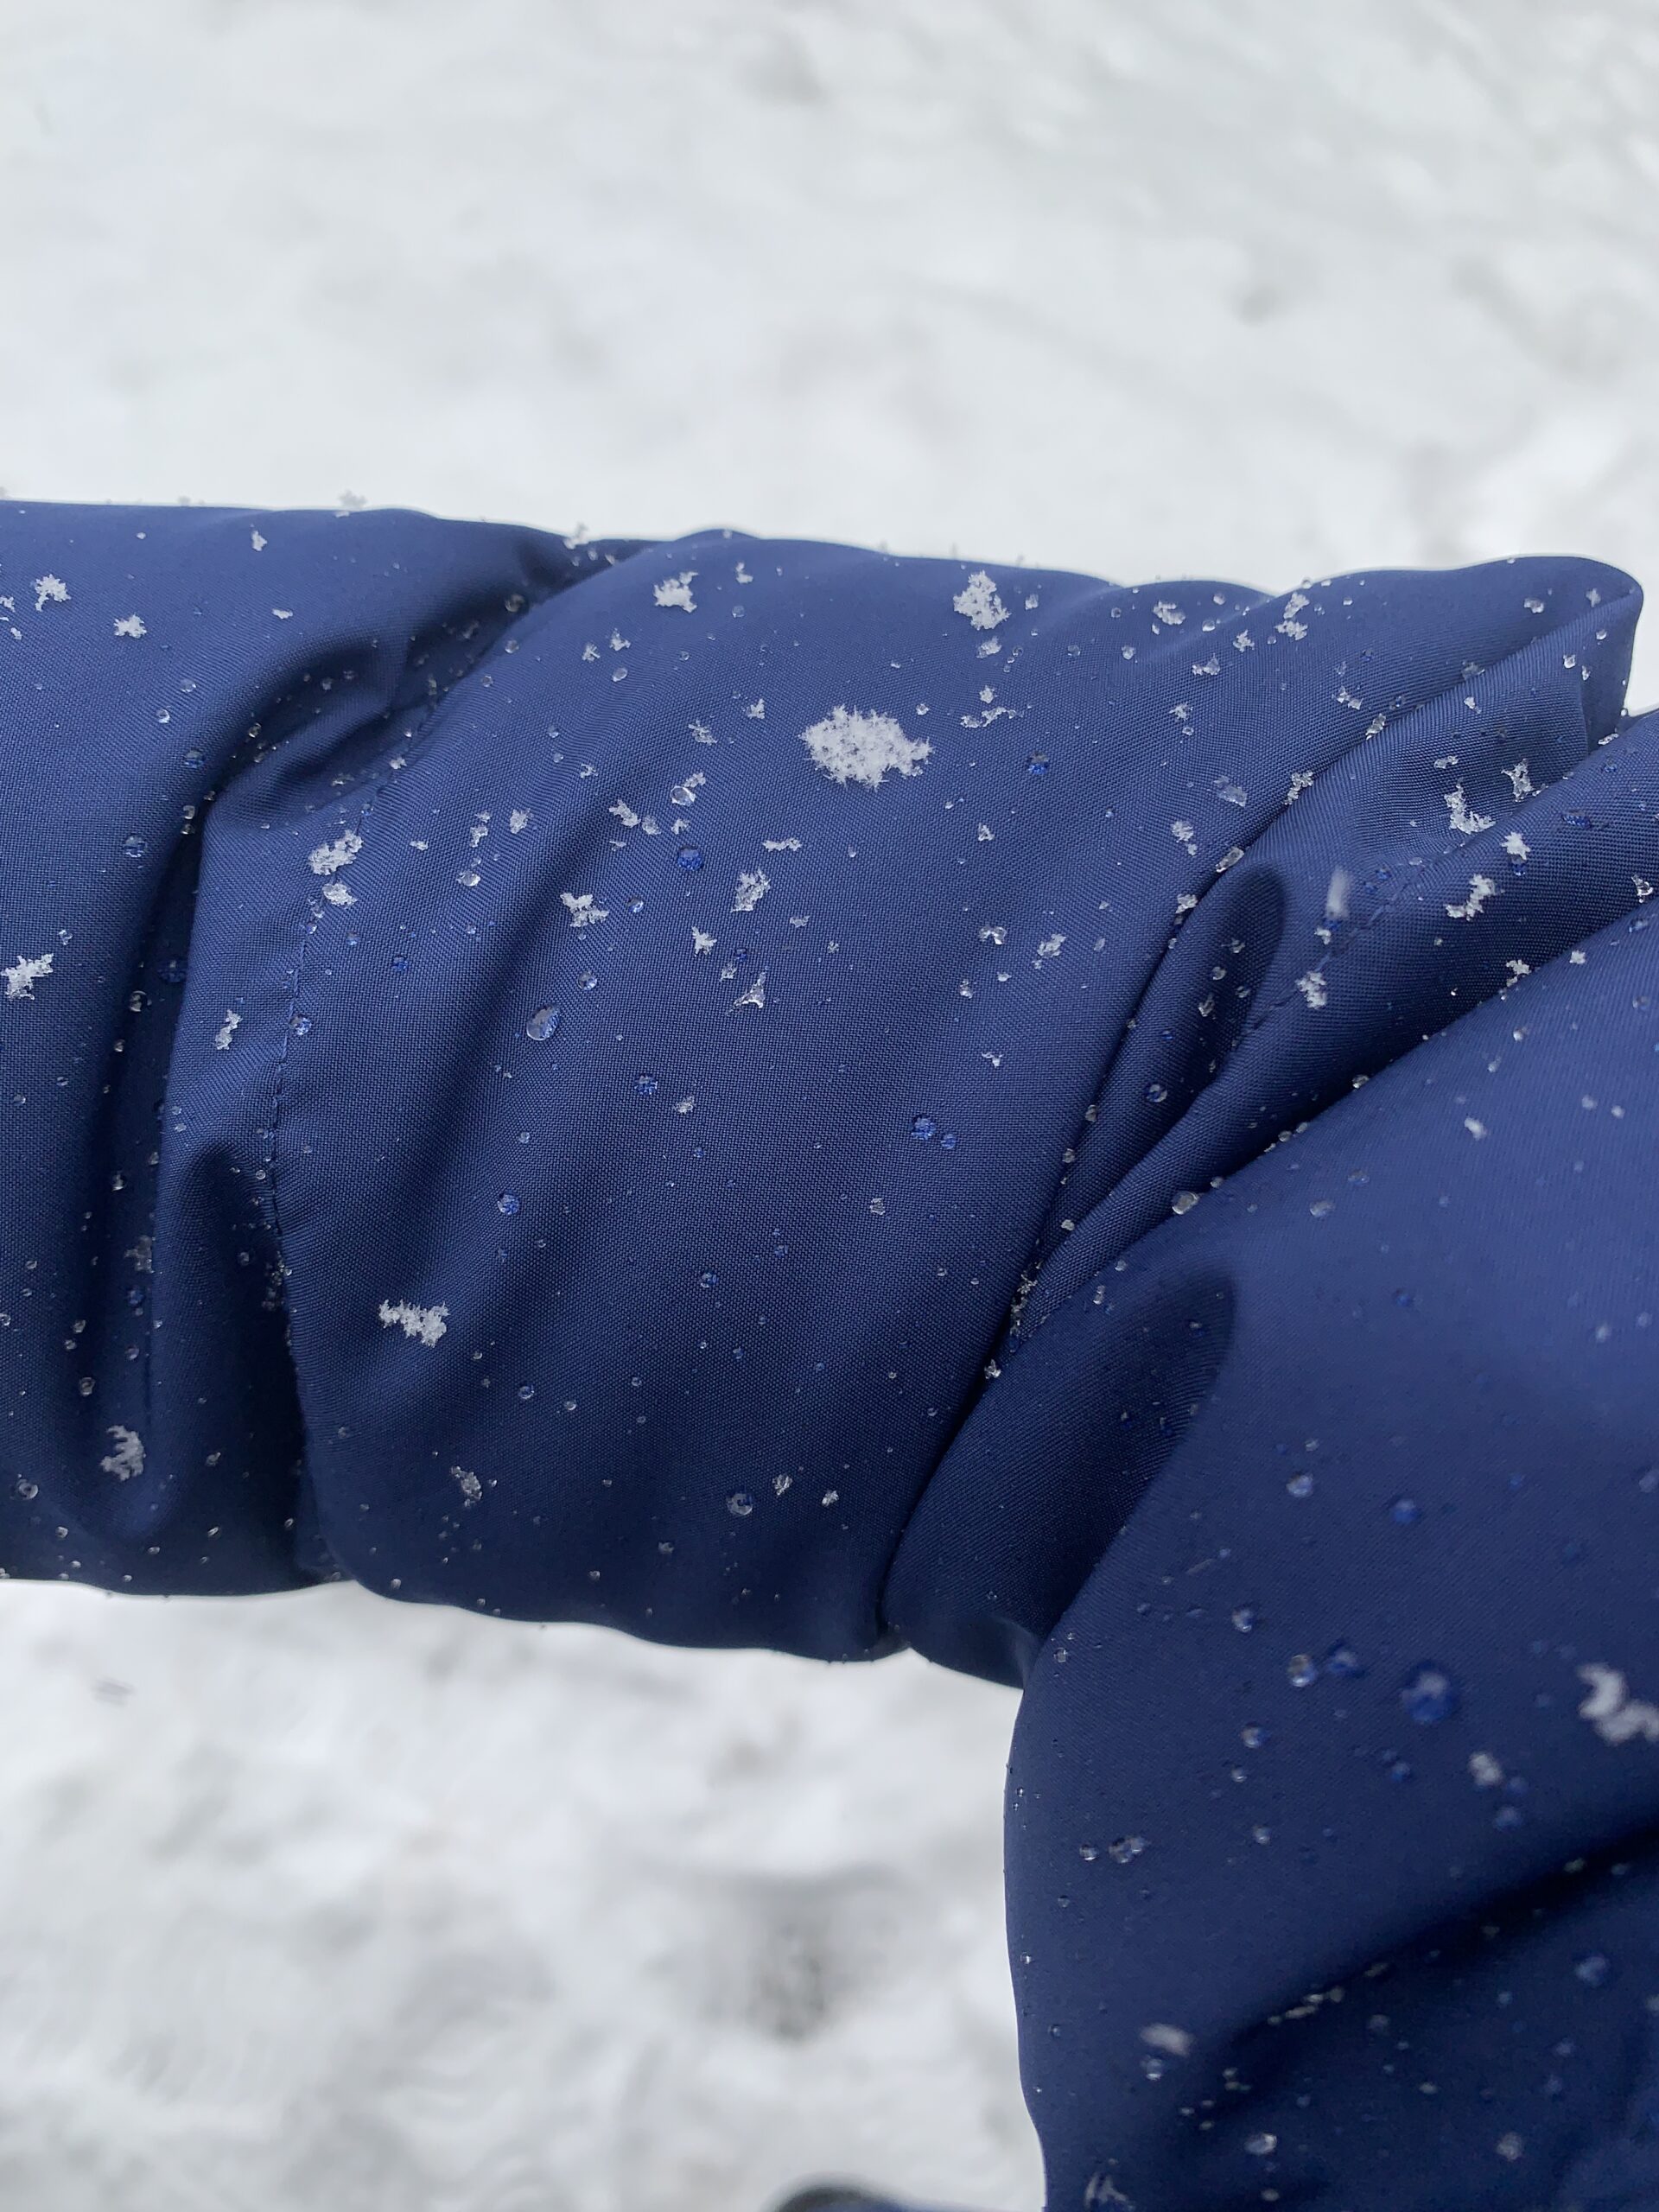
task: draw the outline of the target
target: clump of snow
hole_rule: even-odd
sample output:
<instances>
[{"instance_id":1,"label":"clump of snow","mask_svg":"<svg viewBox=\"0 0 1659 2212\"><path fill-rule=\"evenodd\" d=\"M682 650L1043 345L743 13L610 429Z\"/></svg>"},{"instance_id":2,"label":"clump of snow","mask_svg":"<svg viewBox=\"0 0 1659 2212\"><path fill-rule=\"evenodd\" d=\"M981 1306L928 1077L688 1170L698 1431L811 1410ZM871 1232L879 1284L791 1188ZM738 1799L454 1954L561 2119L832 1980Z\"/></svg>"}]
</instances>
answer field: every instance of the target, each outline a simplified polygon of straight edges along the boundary
<instances>
[{"instance_id":1,"label":"clump of snow","mask_svg":"<svg viewBox=\"0 0 1659 2212\"><path fill-rule=\"evenodd\" d=\"M815 766L839 784L858 783L874 791L890 771L908 778L918 775L932 749L930 742L908 739L899 723L890 715L836 706L830 715L804 730L800 736Z\"/></svg>"},{"instance_id":2,"label":"clump of snow","mask_svg":"<svg viewBox=\"0 0 1659 2212\"><path fill-rule=\"evenodd\" d=\"M114 635L125 638L140 639L147 634L146 626L140 616L137 613L114 620L113 627Z\"/></svg>"},{"instance_id":3,"label":"clump of snow","mask_svg":"<svg viewBox=\"0 0 1659 2212\"><path fill-rule=\"evenodd\" d=\"M430 1348L435 1346L446 1332L448 1307L443 1304L424 1306L402 1300L397 1302L382 1300L378 1315L384 1327L400 1326L407 1337Z\"/></svg>"},{"instance_id":4,"label":"clump of snow","mask_svg":"<svg viewBox=\"0 0 1659 2212\"><path fill-rule=\"evenodd\" d=\"M1491 878L1481 874L1471 876L1467 896L1460 902L1446 902L1445 910L1449 918L1463 920L1471 920L1478 916L1487 903L1497 893L1497 887Z\"/></svg>"},{"instance_id":5,"label":"clump of snow","mask_svg":"<svg viewBox=\"0 0 1659 2212\"><path fill-rule=\"evenodd\" d=\"M732 911L735 913L752 912L771 888L770 880L761 869L741 872L735 888Z\"/></svg>"},{"instance_id":6,"label":"clump of snow","mask_svg":"<svg viewBox=\"0 0 1659 2212\"><path fill-rule=\"evenodd\" d=\"M116 1424L110 1427L107 1433L114 1440L111 1451L99 1459L100 1468L124 1483L142 1473L145 1460L144 1446L138 1433L125 1426Z\"/></svg>"},{"instance_id":7,"label":"clump of snow","mask_svg":"<svg viewBox=\"0 0 1659 2212\"><path fill-rule=\"evenodd\" d=\"M49 603L67 603L71 594L62 580L52 574L46 574L34 579L32 588L35 593L35 611L38 613Z\"/></svg>"},{"instance_id":8,"label":"clump of snow","mask_svg":"<svg viewBox=\"0 0 1659 2212\"><path fill-rule=\"evenodd\" d=\"M1453 834L1465 836L1478 834L1493 826L1494 817L1481 814L1471 809L1466 803L1464 785L1460 781L1453 790L1443 795L1448 810L1449 826Z\"/></svg>"},{"instance_id":9,"label":"clump of snow","mask_svg":"<svg viewBox=\"0 0 1659 2212\"><path fill-rule=\"evenodd\" d=\"M1152 2023L1141 2029L1141 2040L1154 2050L1179 2059L1187 2056L1192 2049L1194 2038L1192 2032L1171 2024Z\"/></svg>"},{"instance_id":10,"label":"clump of snow","mask_svg":"<svg viewBox=\"0 0 1659 2212\"><path fill-rule=\"evenodd\" d=\"M608 918L609 910L596 908L593 893L575 894L563 891L560 894L561 901L568 911L570 926L580 930L594 925Z\"/></svg>"},{"instance_id":11,"label":"clump of snow","mask_svg":"<svg viewBox=\"0 0 1659 2212\"><path fill-rule=\"evenodd\" d=\"M963 589L954 596L952 603L955 611L967 618L975 630L991 631L1008 618L1009 611L1001 600L994 580L986 570L974 571Z\"/></svg>"},{"instance_id":12,"label":"clump of snow","mask_svg":"<svg viewBox=\"0 0 1659 2212\"><path fill-rule=\"evenodd\" d=\"M3 970L6 1000L10 1001L34 997L33 984L52 973L54 958L53 953L48 952L36 956L21 956Z\"/></svg>"},{"instance_id":13,"label":"clump of snow","mask_svg":"<svg viewBox=\"0 0 1659 2212\"><path fill-rule=\"evenodd\" d=\"M229 1049L235 1032L241 1025L243 1016L234 1009L226 1009L223 1022L213 1039L216 1049Z\"/></svg>"},{"instance_id":14,"label":"clump of snow","mask_svg":"<svg viewBox=\"0 0 1659 2212\"><path fill-rule=\"evenodd\" d=\"M1594 1662L1579 1668L1579 1678L1589 1686L1589 1694L1578 1707L1579 1716L1589 1721L1599 1735L1610 1745L1619 1745L1639 1738L1650 1744L1659 1743L1659 1707L1648 1700L1631 1697L1624 1674L1609 1666Z\"/></svg>"},{"instance_id":15,"label":"clump of snow","mask_svg":"<svg viewBox=\"0 0 1659 2212\"><path fill-rule=\"evenodd\" d=\"M690 587L697 571L687 570L676 576L658 582L654 588L653 598L658 607L680 608L689 613L695 611L696 603Z\"/></svg>"},{"instance_id":16,"label":"clump of snow","mask_svg":"<svg viewBox=\"0 0 1659 2212\"><path fill-rule=\"evenodd\" d=\"M341 832L339 836L317 847L308 855L308 865L312 872L321 877L330 877L351 863L363 849L363 837L357 832L349 829Z\"/></svg>"}]
</instances>

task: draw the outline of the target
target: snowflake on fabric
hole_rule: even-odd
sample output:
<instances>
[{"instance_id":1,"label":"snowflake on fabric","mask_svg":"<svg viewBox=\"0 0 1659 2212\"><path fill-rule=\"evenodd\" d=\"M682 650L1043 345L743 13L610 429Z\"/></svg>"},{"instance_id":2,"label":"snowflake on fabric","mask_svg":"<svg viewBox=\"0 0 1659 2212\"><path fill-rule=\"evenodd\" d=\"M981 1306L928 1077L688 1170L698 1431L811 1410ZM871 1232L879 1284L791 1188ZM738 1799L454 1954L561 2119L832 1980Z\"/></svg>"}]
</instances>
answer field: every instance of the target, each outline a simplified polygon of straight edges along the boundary
<instances>
[{"instance_id":1,"label":"snowflake on fabric","mask_svg":"<svg viewBox=\"0 0 1659 2212\"><path fill-rule=\"evenodd\" d=\"M918 775L932 749L928 741L910 740L894 717L880 712L869 713L837 705L830 715L800 734L814 765L838 784L859 783L874 791L891 771L907 778Z\"/></svg>"},{"instance_id":2,"label":"snowflake on fabric","mask_svg":"<svg viewBox=\"0 0 1659 2212\"><path fill-rule=\"evenodd\" d=\"M130 1428L116 1423L107 1432L114 1440L111 1450L100 1459L100 1468L124 1483L142 1473L145 1460L144 1446L138 1434Z\"/></svg>"},{"instance_id":3,"label":"snowflake on fabric","mask_svg":"<svg viewBox=\"0 0 1659 2212\"><path fill-rule=\"evenodd\" d=\"M384 1327L400 1326L407 1337L431 1349L446 1332L448 1308L443 1305L423 1306L402 1300L394 1302L383 1300L378 1307L378 1317Z\"/></svg>"},{"instance_id":4,"label":"snowflake on fabric","mask_svg":"<svg viewBox=\"0 0 1659 2212\"><path fill-rule=\"evenodd\" d=\"M14 963L3 969L6 1000L10 1001L34 997L33 984L52 973L54 956L48 952L37 956L20 956Z\"/></svg>"},{"instance_id":5,"label":"snowflake on fabric","mask_svg":"<svg viewBox=\"0 0 1659 2212\"><path fill-rule=\"evenodd\" d=\"M976 630L991 631L1008 618L1009 610L1001 601L995 584L987 571L982 569L973 573L962 590L954 596L952 602L955 611L965 617Z\"/></svg>"}]
</instances>

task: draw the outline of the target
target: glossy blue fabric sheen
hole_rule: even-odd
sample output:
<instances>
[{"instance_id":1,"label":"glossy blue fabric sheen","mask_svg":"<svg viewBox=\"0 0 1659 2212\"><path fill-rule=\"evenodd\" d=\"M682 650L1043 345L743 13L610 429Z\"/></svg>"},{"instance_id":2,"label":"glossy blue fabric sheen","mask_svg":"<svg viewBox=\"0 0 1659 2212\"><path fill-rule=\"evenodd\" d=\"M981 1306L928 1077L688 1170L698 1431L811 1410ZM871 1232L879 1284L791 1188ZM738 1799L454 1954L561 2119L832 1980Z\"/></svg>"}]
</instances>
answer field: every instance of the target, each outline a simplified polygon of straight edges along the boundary
<instances>
[{"instance_id":1,"label":"glossy blue fabric sheen","mask_svg":"<svg viewBox=\"0 0 1659 2212\"><path fill-rule=\"evenodd\" d=\"M39 507L0 513L0 1067L10 1122L0 1243L0 1565L128 1590L252 1592L347 1574L386 1594L688 1642L868 1657L899 1645L1026 1688L1009 1788L1009 1898L1026 2077L1057 2205L1403 2211L1659 2203L1659 720L1622 711L1637 590L1617 570L1567 558L1335 579L1277 599L1212 581L1150 588L711 532L656 547L391 514L248 514Z\"/></svg>"}]
</instances>

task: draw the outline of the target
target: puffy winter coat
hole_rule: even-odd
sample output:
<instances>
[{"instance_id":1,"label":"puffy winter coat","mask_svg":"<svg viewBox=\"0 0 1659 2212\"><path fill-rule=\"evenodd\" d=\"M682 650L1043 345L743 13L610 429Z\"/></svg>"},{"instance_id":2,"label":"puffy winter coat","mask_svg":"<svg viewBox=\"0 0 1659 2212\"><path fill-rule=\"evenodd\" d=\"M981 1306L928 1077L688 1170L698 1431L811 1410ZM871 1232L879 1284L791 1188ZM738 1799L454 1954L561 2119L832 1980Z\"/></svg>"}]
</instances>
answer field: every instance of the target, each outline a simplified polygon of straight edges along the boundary
<instances>
[{"instance_id":1,"label":"puffy winter coat","mask_svg":"<svg viewBox=\"0 0 1659 2212\"><path fill-rule=\"evenodd\" d=\"M347 1575L391 1598L847 1660L900 1647L1025 1688L1007 1799L1010 1919L1027 2082L1057 2207L1407 2212L1659 2205L1659 719L1623 714L1637 587L1577 558L1323 579L1279 598L1213 580L1151 586L709 532L668 544L594 542L419 517L10 506L0 513L0 1566L131 1592L254 1592Z\"/></svg>"}]
</instances>

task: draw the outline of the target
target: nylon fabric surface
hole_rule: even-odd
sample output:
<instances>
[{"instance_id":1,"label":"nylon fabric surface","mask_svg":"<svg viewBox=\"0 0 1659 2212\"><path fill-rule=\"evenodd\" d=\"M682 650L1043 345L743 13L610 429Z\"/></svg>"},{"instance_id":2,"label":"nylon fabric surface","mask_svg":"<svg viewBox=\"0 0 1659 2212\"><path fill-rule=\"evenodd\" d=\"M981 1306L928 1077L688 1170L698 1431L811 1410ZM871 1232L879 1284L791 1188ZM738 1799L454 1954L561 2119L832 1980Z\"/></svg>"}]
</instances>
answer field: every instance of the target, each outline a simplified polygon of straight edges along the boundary
<instances>
[{"instance_id":1,"label":"nylon fabric surface","mask_svg":"<svg viewBox=\"0 0 1659 2212\"><path fill-rule=\"evenodd\" d=\"M0 1565L128 1590L247 1592L347 1575L391 1598L847 1660L900 1646L1027 1688L1009 1789L1009 1903L1027 2084L1058 2205L1636 2206L1650 2192L1651 1846L1659 1705L1651 1522L1659 1507L1653 1171L1659 719L1623 713L1637 589L1617 569L1566 557L1328 579L1273 597L1220 580L1122 588L1067 574L708 533L663 545L578 539L419 517L33 507L0 516L0 734L6 1401Z\"/></svg>"}]
</instances>

